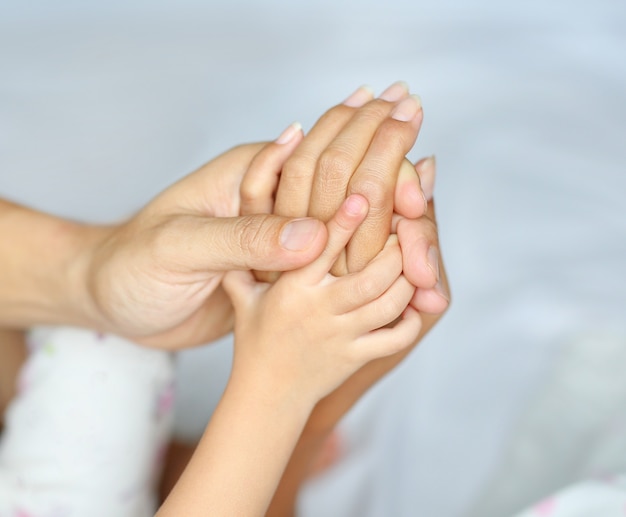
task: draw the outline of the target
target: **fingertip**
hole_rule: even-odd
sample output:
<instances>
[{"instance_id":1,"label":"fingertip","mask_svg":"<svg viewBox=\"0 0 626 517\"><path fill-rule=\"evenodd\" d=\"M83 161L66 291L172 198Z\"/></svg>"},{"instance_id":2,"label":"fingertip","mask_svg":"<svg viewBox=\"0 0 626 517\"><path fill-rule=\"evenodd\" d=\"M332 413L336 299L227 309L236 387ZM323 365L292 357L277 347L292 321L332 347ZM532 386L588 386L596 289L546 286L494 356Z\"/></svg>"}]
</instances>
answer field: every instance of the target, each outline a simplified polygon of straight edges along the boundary
<instances>
[{"instance_id":1,"label":"fingertip","mask_svg":"<svg viewBox=\"0 0 626 517\"><path fill-rule=\"evenodd\" d=\"M374 98L374 91L370 86L366 85L362 85L353 93L346 99L341 103L346 106L356 108L362 107L363 106Z\"/></svg>"},{"instance_id":2,"label":"fingertip","mask_svg":"<svg viewBox=\"0 0 626 517\"><path fill-rule=\"evenodd\" d=\"M426 198L420 186L420 180L415 167L406 158L402 163L396 185L395 196L395 211L402 216L409 218L418 218L425 214L427 210L427 203Z\"/></svg>"},{"instance_id":3,"label":"fingertip","mask_svg":"<svg viewBox=\"0 0 626 517\"><path fill-rule=\"evenodd\" d=\"M344 202L343 207L347 215L354 217L365 217L369 210L369 204L366 198L359 194L353 194L348 196Z\"/></svg>"},{"instance_id":4,"label":"fingertip","mask_svg":"<svg viewBox=\"0 0 626 517\"><path fill-rule=\"evenodd\" d=\"M398 102L406 98L409 94L410 88L407 82L400 80L395 82L388 87L380 94L378 98L385 101L390 102Z\"/></svg>"},{"instance_id":5,"label":"fingertip","mask_svg":"<svg viewBox=\"0 0 626 517\"><path fill-rule=\"evenodd\" d=\"M415 169L419 177L422 192L423 192L426 200L430 202L433 198L436 174L436 157L433 155L416 162Z\"/></svg>"},{"instance_id":6,"label":"fingertip","mask_svg":"<svg viewBox=\"0 0 626 517\"><path fill-rule=\"evenodd\" d=\"M302 129L302 125L296 121L289 125L281 134L275 141L275 143L282 145L286 144L292 141L295 137L303 134Z\"/></svg>"},{"instance_id":7,"label":"fingertip","mask_svg":"<svg viewBox=\"0 0 626 517\"><path fill-rule=\"evenodd\" d=\"M412 309L421 313L435 315L441 315L449 308L450 302L450 298L443 295L435 288L428 289L418 288L415 293L410 305Z\"/></svg>"}]
</instances>

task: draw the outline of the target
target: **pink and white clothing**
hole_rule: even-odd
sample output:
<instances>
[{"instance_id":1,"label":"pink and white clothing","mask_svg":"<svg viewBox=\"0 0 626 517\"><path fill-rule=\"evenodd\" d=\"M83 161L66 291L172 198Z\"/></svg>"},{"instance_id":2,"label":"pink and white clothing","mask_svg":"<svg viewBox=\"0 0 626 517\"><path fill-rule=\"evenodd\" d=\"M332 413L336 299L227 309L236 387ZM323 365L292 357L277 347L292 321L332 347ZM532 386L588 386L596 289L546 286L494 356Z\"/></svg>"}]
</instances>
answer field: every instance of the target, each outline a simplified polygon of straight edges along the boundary
<instances>
[{"instance_id":1,"label":"pink and white clothing","mask_svg":"<svg viewBox=\"0 0 626 517\"><path fill-rule=\"evenodd\" d=\"M5 431L0 440L0 517L148 517L154 514L156 503L156 485L170 436L174 390L172 358L166 352L140 347L120 338L72 328L41 328L29 335L30 355L19 377L19 393L7 410Z\"/></svg>"}]
</instances>

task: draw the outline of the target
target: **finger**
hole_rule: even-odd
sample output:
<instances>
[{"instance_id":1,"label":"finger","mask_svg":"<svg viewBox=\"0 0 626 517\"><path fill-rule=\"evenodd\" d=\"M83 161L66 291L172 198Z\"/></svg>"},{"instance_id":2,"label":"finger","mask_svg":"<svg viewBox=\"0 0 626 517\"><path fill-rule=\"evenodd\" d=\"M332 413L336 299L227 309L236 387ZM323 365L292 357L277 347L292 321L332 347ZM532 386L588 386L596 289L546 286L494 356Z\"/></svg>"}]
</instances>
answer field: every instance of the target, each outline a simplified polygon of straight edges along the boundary
<instances>
[{"instance_id":1,"label":"finger","mask_svg":"<svg viewBox=\"0 0 626 517\"><path fill-rule=\"evenodd\" d=\"M420 184L425 198L428 202L432 200L434 191L436 172L436 157L433 155L416 162L415 169L420 179Z\"/></svg>"},{"instance_id":2,"label":"finger","mask_svg":"<svg viewBox=\"0 0 626 517\"><path fill-rule=\"evenodd\" d=\"M379 128L392 111L395 105L380 99L375 99L357 111L336 136L321 153L317 162L314 176L309 204L309 215L328 222L346 196L347 189L353 174L360 165L368 150Z\"/></svg>"},{"instance_id":3,"label":"finger","mask_svg":"<svg viewBox=\"0 0 626 517\"><path fill-rule=\"evenodd\" d=\"M293 219L272 215L252 215L230 218L219 218L190 215L179 215L156 227L151 253L160 258L165 267L188 274L209 272L228 271L233 269L283 271L294 269L309 263L320 255L326 243L327 234L325 224L311 218Z\"/></svg>"},{"instance_id":4,"label":"finger","mask_svg":"<svg viewBox=\"0 0 626 517\"><path fill-rule=\"evenodd\" d=\"M448 308L451 301L450 290L445 267L440 250L440 245L437 238L436 244L437 258L436 274L437 278L435 285L431 289L419 287L411 303L412 306L421 312L438 315L442 314ZM426 218L431 221L432 227L436 229L435 203L433 198L430 200ZM416 274L419 268L415 268L416 262L409 259L406 262L403 255L403 267L406 275L408 269L412 274ZM434 253L431 257L431 268L434 269Z\"/></svg>"},{"instance_id":5,"label":"finger","mask_svg":"<svg viewBox=\"0 0 626 517\"><path fill-rule=\"evenodd\" d=\"M303 142L285 165L277 193L275 207L275 213L294 217L303 216L308 213L309 203L314 176L317 172L318 160L322 153L326 149L359 109L373 99L373 93L369 87L362 86L340 105L336 106L324 114L311 130ZM408 85L400 81L393 84L381 94L379 103L390 105L408 96ZM339 203L335 204L327 214L325 221L330 219L346 196L344 188L343 195ZM359 163L354 163L354 168Z\"/></svg>"},{"instance_id":6,"label":"finger","mask_svg":"<svg viewBox=\"0 0 626 517\"><path fill-rule=\"evenodd\" d=\"M238 271L234 270L226 273L222 281L223 288L230 298L235 311L239 312L252 303L256 284L254 277L250 271Z\"/></svg>"},{"instance_id":7,"label":"finger","mask_svg":"<svg viewBox=\"0 0 626 517\"><path fill-rule=\"evenodd\" d=\"M391 236L387 244L380 254L376 257L361 271L350 275L346 275L333 285L334 294L333 298L337 301L336 314L342 314L354 310L380 297L395 282L402 272L402 257L396 236Z\"/></svg>"},{"instance_id":8,"label":"finger","mask_svg":"<svg viewBox=\"0 0 626 517\"><path fill-rule=\"evenodd\" d=\"M434 222L425 216L418 219L399 219L396 229L402 252L403 262L403 270L408 279L415 287L428 288L434 287L439 278L440 261L437 228Z\"/></svg>"},{"instance_id":9,"label":"finger","mask_svg":"<svg viewBox=\"0 0 626 517\"><path fill-rule=\"evenodd\" d=\"M410 96L395 107L390 116L380 126L367 151L366 155L350 181L348 194L358 193L366 197L371 206L368 216L356 233L347 248L347 271L356 271L362 269L383 246L390 232L395 188L400 167L404 157L416 140L423 116L421 102L417 96Z\"/></svg>"},{"instance_id":10,"label":"finger","mask_svg":"<svg viewBox=\"0 0 626 517\"><path fill-rule=\"evenodd\" d=\"M423 216L426 212L428 203L420 185L420 178L414 165L405 158L402 162L395 189L394 196L394 212L406 218L413 219Z\"/></svg>"},{"instance_id":11,"label":"finger","mask_svg":"<svg viewBox=\"0 0 626 517\"><path fill-rule=\"evenodd\" d=\"M287 159L302 140L303 136L301 126L298 122L294 122L275 141L265 145L252 161L248 170L244 176L240 188L240 196L241 200L240 211L241 215L265 213L273 213L274 197L281 171Z\"/></svg>"},{"instance_id":12,"label":"finger","mask_svg":"<svg viewBox=\"0 0 626 517\"><path fill-rule=\"evenodd\" d=\"M171 186L155 199L149 206L156 213L177 213L181 212L203 214L209 216L229 217L239 215L239 190L241 182L253 158L267 144L263 143L254 143L235 147L207 163ZM216 204L216 188L218 188L223 203Z\"/></svg>"},{"instance_id":13,"label":"finger","mask_svg":"<svg viewBox=\"0 0 626 517\"><path fill-rule=\"evenodd\" d=\"M361 323L364 332L372 331L394 322L403 312L412 300L416 288L401 274L383 294L373 301L357 309L350 313L350 317Z\"/></svg>"},{"instance_id":14,"label":"finger","mask_svg":"<svg viewBox=\"0 0 626 517\"><path fill-rule=\"evenodd\" d=\"M432 288L445 273L442 268L435 213L434 202L432 196L436 172L436 164L434 156L420 160L416 165L415 169L419 176L423 191L428 202L425 216L414 220L401 218L397 218L392 226L398 235L403 254L404 275L418 288Z\"/></svg>"},{"instance_id":15,"label":"finger","mask_svg":"<svg viewBox=\"0 0 626 517\"><path fill-rule=\"evenodd\" d=\"M395 326L391 327L381 328L359 338L354 344L356 352L365 363L381 358L394 355L406 350L414 344L422 328L422 319L419 313L411 307L407 307L402 313L402 317Z\"/></svg>"},{"instance_id":16,"label":"finger","mask_svg":"<svg viewBox=\"0 0 626 517\"><path fill-rule=\"evenodd\" d=\"M320 155L354 114L358 108L373 98L373 94L368 87L361 87L342 103L332 108L323 115L314 126L287 162L282 173L275 200L275 213L282 215L294 217L301 217L307 215L312 184L317 162Z\"/></svg>"},{"instance_id":17,"label":"finger","mask_svg":"<svg viewBox=\"0 0 626 517\"><path fill-rule=\"evenodd\" d=\"M421 313L436 315L444 313L450 305L450 297L445 276L442 274L441 283L434 288L430 289L417 289L410 305Z\"/></svg>"},{"instance_id":18,"label":"finger","mask_svg":"<svg viewBox=\"0 0 626 517\"><path fill-rule=\"evenodd\" d=\"M313 281L317 281L328 273L339 255L344 249L347 243L366 216L368 209L368 204L366 199L358 195L354 195L348 197L341 205L333 218L327 223L328 239L326 247L318 259L305 269L306 275L310 277Z\"/></svg>"}]
</instances>

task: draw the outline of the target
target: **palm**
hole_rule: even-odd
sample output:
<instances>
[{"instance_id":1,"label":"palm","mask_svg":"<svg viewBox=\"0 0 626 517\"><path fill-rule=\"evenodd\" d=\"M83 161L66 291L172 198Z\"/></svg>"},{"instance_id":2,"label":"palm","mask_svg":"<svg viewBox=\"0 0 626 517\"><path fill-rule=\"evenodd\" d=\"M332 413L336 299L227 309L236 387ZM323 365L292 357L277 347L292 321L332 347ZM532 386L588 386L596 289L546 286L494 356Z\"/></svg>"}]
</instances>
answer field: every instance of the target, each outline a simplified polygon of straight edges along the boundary
<instances>
[{"instance_id":1,"label":"palm","mask_svg":"<svg viewBox=\"0 0 626 517\"><path fill-rule=\"evenodd\" d=\"M203 248L210 248L210 242L199 242L197 237L208 217L235 217L239 210L239 185L252 159L262 144L251 144L233 149L216 158L159 195L128 223L115 228L97 251L92 264L91 288L99 310L104 318L116 331L144 344L167 348L179 348L209 342L232 329L232 311L228 297L218 288L223 272L206 268L210 261L203 253Z\"/></svg>"}]
</instances>

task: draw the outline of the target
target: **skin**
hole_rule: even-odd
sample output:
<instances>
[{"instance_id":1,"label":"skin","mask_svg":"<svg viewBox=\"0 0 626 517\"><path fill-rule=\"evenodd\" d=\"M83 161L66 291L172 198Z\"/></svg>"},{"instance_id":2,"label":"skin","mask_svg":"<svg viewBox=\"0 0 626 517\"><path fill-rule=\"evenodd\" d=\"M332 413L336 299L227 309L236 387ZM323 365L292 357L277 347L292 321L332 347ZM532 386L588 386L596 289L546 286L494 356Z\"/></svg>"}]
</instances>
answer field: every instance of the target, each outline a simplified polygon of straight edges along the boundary
<instances>
[{"instance_id":1,"label":"skin","mask_svg":"<svg viewBox=\"0 0 626 517\"><path fill-rule=\"evenodd\" d=\"M329 238L325 250L316 261L298 270L284 273L274 284L258 283L250 272L228 272L223 284L231 297L236 310L235 350L232 374L223 397L188 467L157 515L163 517L170 515L259 516L264 515L281 474L309 413L316 402L364 364L375 358L392 354L410 344L420 323L417 312L407 306L415 290L402 274L402 258L397 240L393 236L378 256L359 273L338 277L330 274L330 270L359 224L364 220L368 206L363 196L353 195L348 197L327 225ZM386 324L400 317L400 322L392 328L385 328Z\"/></svg>"},{"instance_id":2,"label":"skin","mask_svg":"<svg viewBox=\"0 0 626 517\"><path fill-rule=\"evenodd\" d=\"M297 216L328 213L341 202L343 196L356 192L364 194L370 204L370 213L346 248L346 257L337 270L339 274L357 271L371 260L391 231L396 230L402 248L404 273L417 289L410 304L421 312L422 327L415 335L411 346L395 354L374 360L364 366L318 403L309 418L280 483L267 516L285 517L294 515L297 494L324 442L347 411L379 380L397 366L437 322L448 307L450 298L445 270L440 258L435 268L428 263L426 256L431 246L439 250L434 202L428 198L426 213L422 215L409 209L419 205L412 180L411 170L419 176L434 178L434 160L422 160L414 167L408 168L404 156L413 142L421 123L421 113L410 121L403 123L385 117L393 110L393 104L377 98L366 103L363 108L341 105L332 109L312 130L311 134L336 134L329 157L322 145L299 146L287 163L276 197L275 212ZM339 170L344 172L340 180L335 178L338 188L328 194L324 184L332 176L327 173L337 156L341 156ZM311 168L313 177L290 171L290 164L316 158L317 166ZM362 140L370 145L350 145L351 139ZM355 110L367 110L368 116L355 116ZM396 90L397 98L401 103L407 96ZM404 138L396 139L396 133L404 134ZM287 181L288 188L282 189L283 181ZM397 215L392 222L393 207Z\"/></svg>"},{"instance_id":3,"label":"skin","mask_svg":"<svg viewBox=\"0 0 626 517\"><path fill-rule=\"evenodd\" d=\"M258 144L232 149L165 191L125 224L100 228L67 221L5 201L0 201L0 231L5 238L0 244L0 325L20 329L35 324L69 324L117 333L147 345L173 349L208 342L232 328L232 307L220 284L226 271L235 269L281 271L295 270L315 260L326 247L327 227L311 215L325 219L339 207L346 195L359 194L367 200L369 209L367 217L333 268L333 273L358 272L384 245L394 228L402 251L402 272L413 288L412 306L425 312L440 313L448 306L447 285L442 264L431 265L421 243L438 247L432 203L425 218L420 216L425 205L414 202L421 194L416 174L402 174L404 156L415 140L421 121L421 111L403 88L394 87L377 99L355 102L353 97L324 116L300 146L297 138L290 140L284 149L290 157L281 170L280 184L275 195L274 214L240 215L240 191L250 165L264 147ZM292 471L295 477L280 485L275 497L280 511L292 512L302 470L316 454L317 448L339 419L368 388L406 356L408 347L367 363L316 404L310 417L302 422L303 429L284 478ZM421 330L414 329L411 347L439 318L422 316ZM246 205L252 207L257 196L253 188ZM350 142L365 142L351 147Z\"/></svg>"},{"instance_id":4,"label":"skin","mask_svg":"<svg viewBox=\"0 0 626 517\"><path fill-rule=\"evenodd\" d=\"M273 270L289 270L309 263L321 253L326 241L326 231L323 223L311 218L293 222L286 217L262 214L239 216L239 188L242 178L263 144L252 144L235 148L213 160L165 191L125 223L106 227L72 222L0 199L0 318L0 327L22 329L38 324L71 325L115 333L145 345L170 349L182 348L209 342L229 331L233 324L231 302L219 286L224 272L233 269L266 268ZM291 241L282 238L295 225L302 231L290 231Z\"/></svg>"},{"instance_id":5,"label":"skin","mask_svg":"<svg viewBox=\"0 0 626 517\"><path fill-rule=\"evenodd\" d=\"M445 271L439 259L434 266L428 262L428 250L439 248L432 196L434 184L434 159L421 160L415 167L403 158L405 150L415 140L421 119L421 109L408 121L396 121L388 116L398 104L407 98L408 93L404 88L391 85L394 100L374 99L360 91L361 104L337 105L324 115L305 138L298 131L292 138L299 144L293 154L278 156L266 153L254 159L241 185L242 213L268 212L272 206L279 213L297 217L328 212L330 203L341 203L351 188L369 193L370 185L377 186L365 221L360 228L370 225L367 232L358 230L333 268L334 274L345 274L350 263L358 270L360 264L367 264L390 232L396 232L401 246L404 276L417 288L410 304L420 312L422 326L415 331L410 347L395 354L369 362L317 403L305 425L268 511L268 515L285 516L294 514L297 493L325 441L341 418L368 389L404 359L409 352L437 322L450 303ZM336 168L343 173L341 181L327 172L334 167L330 157L343 156L341 165ZM344 186L343 194L327 195L338 182ZM397 141L395 133L403 133L402 144L395 147L388 140ZM275 280L278 274L263 276L257 273L257 277L266 280ZM360 146L350 145L350 139L363 140ZM419 185L423 178L424 189Z\"/></svg>"},{"instance_id":6,"label":"skin","mask_svg":"<svg viewBox=\"0 0 626 517\"><path fill-rule=\"evenodd\" d=\"M421 314L421 327L410 346L392 355L374 360L365 365L334 391L319 401L313 410L304 428L300 438L291 456L267 513L267 517L281 517L294 516L299 488L308 476L311 464L315 461L325 441L333 431L339 421L370 388L402 362L403 360L438 322L443 314ZM427 296L431 296L447 310L449 301L441 302L441 297L431 290L424 290ZM434 224L434 209L432 203L426 218ZM442 267L441 279L448 284Z\"/></svg>"},{"instance_id":7,"label":"skin","mask_svg":"<svg viewBox=\"0 0 626 517\"><path fill-rule=\"evenodd\" d=\"M0 347L2 347L2 361L0 361L0 431L2 428L2 417L7 406L15 394L17 379L17 375L21 366L25 360L27 352L25 344L25 340L24 333L18 330L0 329Z\"/></svg>"}]
</instances>

